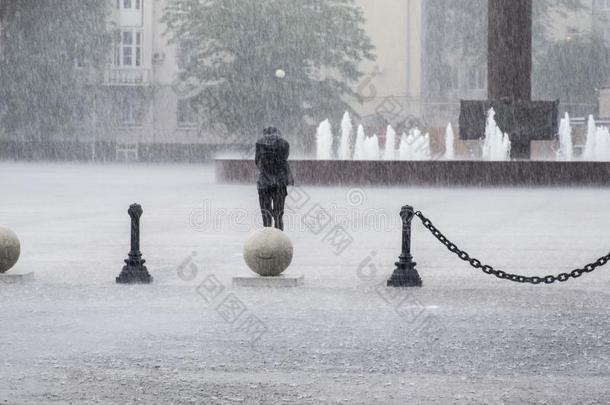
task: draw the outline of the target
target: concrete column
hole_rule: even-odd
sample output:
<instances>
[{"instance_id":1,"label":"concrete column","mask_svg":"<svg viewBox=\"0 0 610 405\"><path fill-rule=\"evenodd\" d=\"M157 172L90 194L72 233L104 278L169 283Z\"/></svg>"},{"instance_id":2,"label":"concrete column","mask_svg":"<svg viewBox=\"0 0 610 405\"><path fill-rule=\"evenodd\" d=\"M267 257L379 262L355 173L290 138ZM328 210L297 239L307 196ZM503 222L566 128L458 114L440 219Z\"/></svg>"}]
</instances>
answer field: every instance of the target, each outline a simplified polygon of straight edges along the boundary
<instances>
[{"instance_id":1,"label":"concrete column","mask_svg":"<svg viewBox=\"0 0 610 405\"><path fill-rule=\"evenodd\" d=\"M488 24L489 28L488 47L488 99L493 100L505 99L531 101L532 46L532 0L489 0L489 11Z\"/></svg>"}]
</instances>

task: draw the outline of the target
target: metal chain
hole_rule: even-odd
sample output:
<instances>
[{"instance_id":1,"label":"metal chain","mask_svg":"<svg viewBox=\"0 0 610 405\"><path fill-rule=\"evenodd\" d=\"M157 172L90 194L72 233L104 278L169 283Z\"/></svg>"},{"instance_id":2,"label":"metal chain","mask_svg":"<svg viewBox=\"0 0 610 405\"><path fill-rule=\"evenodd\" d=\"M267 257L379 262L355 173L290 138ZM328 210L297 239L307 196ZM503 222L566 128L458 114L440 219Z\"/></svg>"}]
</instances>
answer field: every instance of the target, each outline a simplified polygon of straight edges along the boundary
<instances>
[{"instance_id":1,"label":"metal chain","mask_svg":"<svg viewBox=\"0 0 610 405\"><path fill-rule=\"evenodd\" d=\"M554 284L556 281L563 282L581 277L583 274L592 272L598 268L610 262L610 253L594 262L585 266L581 269L576 269L569 273L563 273L556 276L552 275L544 277L528 277L509 273L495 269L491 266L482 264L480 260L472 257L466 252L461 250L436 228L428 218L423 215L419 210L415 214L422 222L425 227L450 251L455 254L462 260L469 263L473 268L482 270L486 274L495 276L498 278L520 283L530 283L536 285L543 283L548 284Z\"/></svg>"}]
</instances>

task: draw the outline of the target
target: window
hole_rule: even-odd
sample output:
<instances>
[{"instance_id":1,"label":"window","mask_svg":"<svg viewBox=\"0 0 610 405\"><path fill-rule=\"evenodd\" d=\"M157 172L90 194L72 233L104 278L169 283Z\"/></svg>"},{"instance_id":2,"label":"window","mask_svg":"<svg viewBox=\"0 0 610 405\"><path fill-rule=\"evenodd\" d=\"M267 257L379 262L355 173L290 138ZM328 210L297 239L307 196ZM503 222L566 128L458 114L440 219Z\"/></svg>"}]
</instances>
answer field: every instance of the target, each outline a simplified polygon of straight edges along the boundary
<instances>
[{"instance_id":1,"label":"window","mask_svg":"<svg viewBox=\"0 0 610 405\"><path fill-rule=\"evenodd\" d=\"M141 126L143 122L144 112L144 101L143 97L136 95L121 95L116 106L117 110L118 122L120 126Z\"/></svg>"},{"instance_id":2,"label":"window","mask_svg":"<svg viewBox=\"0 0 610 405\"><path fill-rule=\"evenodd\" d=\"M122 30L117 33L117 37L115 39L115 66L129 66L138 67L142 65L142 59L143 55L142 46L142 35L141 31L135 30Z\"/></svg>"},{"instance_id":3,"label":"window","mask_svg":"<svg viewBox=\"0 0 610 405\"><path fill-rule=\"evenodd\" d=\"M486 69L483 67L476 67L476 66L469 69L468 74L468 88L471 90L480 90L485 89L486 81Z\"/></svg>"},{"instance_id":4,"label":"window","mask_svg":"<svg viewBox=\"0 0 610 405\"><path fill-rule=\"evenodd\" d=\"M133 32L122 32L122 64L124 65L131 66L133 61Z\"/></svg>"},{"instance_id":5,"label":"window","mask_svg":"<svg viewBox=\"0 0 610 405\"><path fill-rule=\"evenodd\" d=\"M117 5L117 9L133 9L140 10L141 8L141 2L144 0L117 0L116 5Z\"/></svg>"},{"instance_id":6,"label":"window","mask_svg":"<svg viewBox=\"0 0 610 405\"><path fill-rule=\"evenodd\" d=\"M86 56L85 50L83 46L75 46L72 50L72 57L74 61L74 66L77 68L82 68L86 67Z\"/></svg>"},{"instance_id":7,"label":"window","mask_svg":"<svg viewBox=\"0 0 610 405\"><path fill-rule=\"evenodd\" d=\"M198 118L197 109L194 107L191 99L179 99L177 106L177 122L179 127L196 127L198 124Z\"/></svg>"},{"instance_id":8,"label":"window","mask_svg":"<svg viewBox=\"0 0 610 405\"><path fill-rule=\"evenodd\" d=\"M445 65L445 70L442 74L441 85L441 91L447 91L454 90L459 88L459 69L455 66L451 66Z\"/></svg>"},{"instance_id":9,"label":"window","mask_svg":"<svg viewBox=\"0 0 610 405\"><path fill-rule=\"evenodd\" d=\"M135 52L136 60L135 58L136 66L141 66L142 58L142 36L141 32L136 32L136 43Z\"/></svg>"}]
</instances>

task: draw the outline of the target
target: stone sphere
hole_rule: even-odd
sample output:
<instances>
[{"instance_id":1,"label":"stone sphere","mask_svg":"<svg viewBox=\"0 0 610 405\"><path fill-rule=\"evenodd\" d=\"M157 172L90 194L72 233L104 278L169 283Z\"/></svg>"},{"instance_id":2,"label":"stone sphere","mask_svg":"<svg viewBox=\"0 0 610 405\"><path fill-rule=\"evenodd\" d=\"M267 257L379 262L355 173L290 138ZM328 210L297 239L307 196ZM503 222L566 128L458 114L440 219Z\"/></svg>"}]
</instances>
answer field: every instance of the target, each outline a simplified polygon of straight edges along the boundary
<instances>
[{"instance_id":1,"label":"stone sphere","mask_svg":"<svg viewBox=\"0 0 610 405\"><path fill-rule=\"evenodd\" d=\"M11 269L17 262L20 256L20 241L15 233L8 229L0 227L0 273L4 273Z\"/></svg>"},{"instance_id":2,"label":"stone sphere","mask_svg":"<svg viewBox=\"0 0 610 405\"><path fill-rule=\"evenodd\" d=\"M247 239L244 248L244 258L250 269L261 276L268 277L273 277L278 276L288 268L293 258L293 246L287 235L283 232L274 228L265 228L256 232Z\"/></svg>"}]
</instances>

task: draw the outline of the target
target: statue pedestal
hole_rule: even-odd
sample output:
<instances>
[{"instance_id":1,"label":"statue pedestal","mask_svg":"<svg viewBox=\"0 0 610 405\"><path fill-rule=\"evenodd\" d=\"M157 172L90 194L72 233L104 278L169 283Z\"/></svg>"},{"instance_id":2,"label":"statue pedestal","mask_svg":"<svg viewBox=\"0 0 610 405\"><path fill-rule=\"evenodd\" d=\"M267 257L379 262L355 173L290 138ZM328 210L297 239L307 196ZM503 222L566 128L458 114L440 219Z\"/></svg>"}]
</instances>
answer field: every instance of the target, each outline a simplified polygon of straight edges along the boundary
<instances>
[{"instance_id":1,"label":"statue pedestal","mask_svg":"<svg viewBox=\"0 0 610 405\"><path fill-rule=\"evenodd\" d=\"M17 271L15 272L0 274L0 284L19 284L34 281L35 277L34 272L21 272Z\"/></svg>"},{"instance_id":2,"label":"statue pedestal","mask_svg":"<svg viewBox=\"0 0 610 405\"><path fill-rule=\"evenodd\" d=\"M238 287L274 288L290 288L304 285L304 276L290 275L282 275L275 277L264 277L256 275L246 276L234 277L232 281L233 286Z\"/></svg>"},{"instance_id":3,"label":"statue pedestal","mask_svg":"<svg viewBox=\"0 0 610 405\"><path fill-rule=\"evenodd\" d=\"M505 99L503 100L462 100L459 119L460 131L460 137L464 140L480 140L485 134L488 111L493 108L496 114L495 118L500 129L505 133L509 134L511 142L511 159L531 160L531 140L554 140L558 131L559 113L559 101L513 101Z\"/></svg>"}]
</instances>

